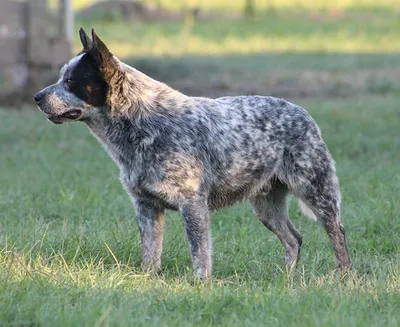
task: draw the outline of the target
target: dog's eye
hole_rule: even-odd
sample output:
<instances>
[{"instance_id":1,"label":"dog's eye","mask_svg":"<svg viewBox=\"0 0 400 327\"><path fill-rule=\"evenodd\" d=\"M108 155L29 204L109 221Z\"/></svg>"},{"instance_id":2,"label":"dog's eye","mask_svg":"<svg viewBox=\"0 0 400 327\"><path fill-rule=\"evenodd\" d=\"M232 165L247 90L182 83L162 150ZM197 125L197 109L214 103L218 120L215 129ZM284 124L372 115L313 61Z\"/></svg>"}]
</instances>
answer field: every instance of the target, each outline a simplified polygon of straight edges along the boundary
<instances>
[{"instance_id":1,"label":"dog's eye","mask_svg":"<svg viewBox=\"0 0 400 327\"><path fill-rule=\"evenodd\" d=\"M71 79L67 79L64 81L68 84L71 84L72 82L72 80Z\"/></svg>"}]
</instances>

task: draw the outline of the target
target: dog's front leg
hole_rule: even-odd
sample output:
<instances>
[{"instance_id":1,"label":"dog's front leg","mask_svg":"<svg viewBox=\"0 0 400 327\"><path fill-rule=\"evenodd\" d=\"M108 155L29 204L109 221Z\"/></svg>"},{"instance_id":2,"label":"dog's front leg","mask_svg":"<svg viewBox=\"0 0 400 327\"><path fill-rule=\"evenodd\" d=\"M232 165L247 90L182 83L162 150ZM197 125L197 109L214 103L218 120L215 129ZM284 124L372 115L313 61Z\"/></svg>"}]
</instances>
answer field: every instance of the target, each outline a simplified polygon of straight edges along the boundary
<instances>
[{"instance_id":1,"label":"dog's front leg","mask_svg":"<svg viewBox=\"0 0 400 327\"><path fill-rule=\"evenodd\" d=\"M186 230L189 240L194 272L195 276L204 280L211 276L211 238L210 231L209 210L206 201L202 199L191 202L182 206L181 211L185 225Z\"/></svg>"},{"instance_id":2,"label":"dog's front leg","mask_svg":"<svg viewBox=\"0 0 400 327\"><path fill-rule=\"evenodd\" d=\"M134 200L135 206L140 235L142 246L142 266L144 271L152 274L157 273L160 269L164 227L164 208L158 208L146 202L138 200Z\"/></svg>"}]
</instances>

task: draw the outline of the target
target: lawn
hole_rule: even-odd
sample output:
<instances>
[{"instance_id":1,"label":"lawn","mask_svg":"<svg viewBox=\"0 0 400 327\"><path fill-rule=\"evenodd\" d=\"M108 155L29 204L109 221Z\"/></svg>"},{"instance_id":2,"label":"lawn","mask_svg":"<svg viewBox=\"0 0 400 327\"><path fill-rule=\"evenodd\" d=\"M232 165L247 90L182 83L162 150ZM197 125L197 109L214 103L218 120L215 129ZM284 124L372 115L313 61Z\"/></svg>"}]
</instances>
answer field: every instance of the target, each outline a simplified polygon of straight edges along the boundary
<instances>
[{"instance_id":1,"label":"lawn","mask_svg":"<svg viewBox=\"0 0 400 327\"><path fill-rule=\"evenodd\" d=\"M314 52L363 53L400 52L400 43L398 35L400 28L400 4L392 7L384 6L377 8L351 8L334 11L310 9L299 7L281 7L273 11L261 11L252 19L245 19L240 15L218 20L154 22L134 21L127 23L119 21L120 16L105 13L97 15L88 13L83 16L77 13L76 30L81 26L89 29L95 27L98 35L104 37L117 55L125 57L134 54L138 56L173 56L192 55L247 54L265 52L279 53L283 51L305 53ZM79 38L76 38L75 47L76 51L80 50ZM96 20L97 17L108 18L100 21Z\"/></svg>"},{"instance_id":2,"label":"lawn","mask_svg":"<svg viewBox=\"0 0 400 327\"><path fill-rule=\"evenodd\" d=\"M400 109L400 56L399 19L388 1L381 1L377 10L368 0L359 1L359 11L354 7L355 1L337 1L343 15L332 18L321 1L317 1L319 20L308 20L310 12L304 8L298 11L286 6L289 0L284 0L281 11L258 16L252 21L242 20L221 23L197 22L189 27L181 23L134 23L129 25L112 21L77 21L76 25L95 26L114 52L145 72L193 95L260 94L281 96L306 108L317 122L336 161L343 196L342 217L347 233L350 253L354 268L352 276L341 280L334 272L334 259L327 235L320 226L301 215L295 201L291 201L290 216L303 235L302 257L295 275L290 278L283 269L283 249L277 238L254 217L250 205L243 203L212 214L214 279L204 284L193 281L188 244L179 214L167 212L162 272L158 278L147 277L140 269L140 242L132 205L118 180L118 169L83 124L70 124L58 126L49 123L42 114L28 106L19 110L0 109L0 263L0 321L2 326L294 326L400 326ZM369 17L367 25L355 19L360 12Z\"/></svg>"},{"instance_id":3,"label":"lawn","mask_svg":"<svg viewBox=\"0 0 400 327\"><path fill-rule=\"evenodd\" d=\"M400 97L395 95L381 96L377 95L335 100L300 101L316 119L337 162L343 195L343 219L347 231L351 255L356 273L355 277L341 281L333 274L334 260L328 239L321 227L301 216L293 200L290 215L304 237L302 260L293 280L281 270L283 251L277 239L258 222L246 203L213 214L212 229L214 240L214 280L204 285L193 283L188 247L181 220L177 214L168 211L162 275L153 280L139 271L140 253L138 233L130 202L119 183L117 169L83 125L75 124L59 126L52 125L37 111L0 111L0 195L0 320L6 325L74 326L85 325L135 326L178 325L219 325L332 326L398 326L400 322L400 200L400 177L398 171L400 142L398 126Z\"/></svg>"}]
</instances>

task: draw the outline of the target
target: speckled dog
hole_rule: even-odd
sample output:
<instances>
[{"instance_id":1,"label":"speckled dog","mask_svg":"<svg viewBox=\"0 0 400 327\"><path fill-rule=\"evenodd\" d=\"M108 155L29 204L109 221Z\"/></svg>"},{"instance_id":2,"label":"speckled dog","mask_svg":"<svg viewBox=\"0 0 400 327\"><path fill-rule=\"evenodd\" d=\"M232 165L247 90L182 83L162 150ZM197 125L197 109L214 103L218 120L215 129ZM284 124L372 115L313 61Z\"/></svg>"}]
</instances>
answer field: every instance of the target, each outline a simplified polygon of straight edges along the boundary
<instances>
[{"instance_id":1,"label":"speckled dog","mask_svg":"<svg viewBox=\"0 0 400 327\"><path fill-rule=\"evenodd\" d=\"M84 122L120 168L120 179L126 190L132 197L136 211L142 245L143 268L150 273L159 270L164 228L164 213L166 209L179 210L183 217L189 241L195 275L203 280L211 275L211 244L209 211L231 205L238 201L249 200L261 222L279 238L285 250L285 264L290 269L296 264L299 257L302 237L288 218L287 196L290 192L297 197L305 214L321 222L329 236L334 249L338 268L345 274L350 266L344 230L339 218L340 206L340 192L333 160L314 120L302 108L282 99L259 96L224 97L216 99L189 97L149 77L118 60L92 30L92 39L81 28L80 33L83 50L61 69L59 81L34 95L37 105L53 123L77 121Z\"/></svg>"}]
</instances>

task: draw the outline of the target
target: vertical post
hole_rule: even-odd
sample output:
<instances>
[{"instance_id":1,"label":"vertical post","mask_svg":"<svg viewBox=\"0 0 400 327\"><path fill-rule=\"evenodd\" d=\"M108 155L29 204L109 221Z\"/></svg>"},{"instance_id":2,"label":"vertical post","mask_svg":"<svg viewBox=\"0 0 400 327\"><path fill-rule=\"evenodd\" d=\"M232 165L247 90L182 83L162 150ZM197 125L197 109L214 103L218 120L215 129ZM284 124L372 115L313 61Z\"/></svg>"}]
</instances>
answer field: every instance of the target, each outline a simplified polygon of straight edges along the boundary
<instances>
[{"instance_id":1,"label":"vertical post","mask_svg":"<svg viewBox=\"0 0 400 327\"><path fill-rule=\"evenodd\" d=\"M73 42L73 30L74 20L72 6L72 1L70 0L60 0L60 21L59 19L60 24L59 28L60 36L64 38L69 42Z\"/></svg>"},{"instance_id":2,"label":"vertical post","mask_svg":"<svg viewBox=\"0 0 400 327\"><path fill-rule=\"evenodd\" d=\"M28 40L27 44L28 48L28 53L27 57L29 62L37 64L47 63L49 59L48 38L48 24L46 4L46 0L34 0L26 3L26 7L27 13L25 22L27 23L25 29L27 36Z\"/></svg>"},{"instance_id":3,"label":"vertical post","mask_svg":"<svg viewBox=\"0 0 400 327\"><path fill-rule=\"evenodd\" d=\"M28 73L27 84L23 91L27 94L32 94L36 88L40 88L45 84L44 82L46 78L46 71L44 67L51 59L51 53L48 38L48 30L49 23L47 16L46 0L33 0L26 3L26 13L25 28L27 40L27 61Z\"/></svg>"}]
</instances>

